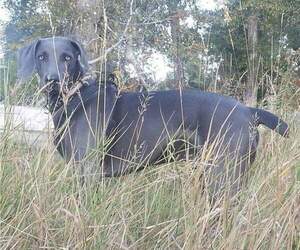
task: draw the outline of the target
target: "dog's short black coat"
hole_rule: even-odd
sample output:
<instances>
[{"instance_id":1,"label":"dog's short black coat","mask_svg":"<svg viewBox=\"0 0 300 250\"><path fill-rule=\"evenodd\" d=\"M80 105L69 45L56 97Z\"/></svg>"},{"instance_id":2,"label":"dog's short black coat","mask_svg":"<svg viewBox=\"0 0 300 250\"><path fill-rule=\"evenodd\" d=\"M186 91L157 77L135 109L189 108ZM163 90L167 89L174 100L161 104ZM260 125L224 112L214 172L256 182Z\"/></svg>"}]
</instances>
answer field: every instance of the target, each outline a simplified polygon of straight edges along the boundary
<instances>
[{"instance_id":1,"label":"dog's short black coat","mask_svg":"<svg viewBox=\"0 0 300 250\"><path fill-rule=\"evenodd\" d=\"M174 159L186 159L189 154L196 155L201 153L204 147L214 149L212 164L207 169L214 190L220 189L228 177L235 191L238 190L238 181L240 177L254 160L258 143L259 136L256 128L259 124L263 124L285 137L288 132L288 125L272 113L260 109L247 107L234 99L213 93L199 91L194 89L145 92L119 92L116 86L110 82L99 84L93 79L84 79L88 66L84 50L77 42L63 37L40 39L19 51L19 78L25 79L36 71L40 77L41 88L45 89L49 100L57 137L55 142L60 152L67 161L80 162L101 145L107 152L100 159L96 157L96 171L103 176L119 176L146 166L164 162L171 151ZM64 105L62 101L64 85L70 90L76 81L83 82L79 90ZM231 172L224 168L229 165L235 166ZM85 173L88 164L80 166ZM109 143L103 144L104 137Z\"/></svg>"}]
</instances>

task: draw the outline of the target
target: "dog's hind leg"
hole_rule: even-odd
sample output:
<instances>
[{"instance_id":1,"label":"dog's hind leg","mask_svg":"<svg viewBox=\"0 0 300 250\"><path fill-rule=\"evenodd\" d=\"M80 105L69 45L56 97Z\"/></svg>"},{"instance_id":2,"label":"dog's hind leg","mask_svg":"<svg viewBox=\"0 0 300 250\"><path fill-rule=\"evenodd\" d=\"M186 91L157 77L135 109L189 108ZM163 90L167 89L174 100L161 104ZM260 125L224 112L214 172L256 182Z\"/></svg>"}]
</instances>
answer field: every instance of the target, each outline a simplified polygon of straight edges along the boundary
<instances>
[{"instance_id":1,"label":"dog's hind leg","mask_svg":"<svg viewBox=\"0 0 300 250\"><path fill-rule=\"evenodd\" d=\"M258 141L258 136L251 137L246 134L236 134L232 137L229 137L219 143L215 143L216 147L213 149L213 153L211 153L215 158L210 160L211 164L205 168L205 172L206 184L207 190L214 204L218 200L227 197L233 198L237 194L246 181L244 176L247 170L255 158L255 154ZM207 152L208 155L210 151L208 146Z\"/></svg>"}]
</instances>

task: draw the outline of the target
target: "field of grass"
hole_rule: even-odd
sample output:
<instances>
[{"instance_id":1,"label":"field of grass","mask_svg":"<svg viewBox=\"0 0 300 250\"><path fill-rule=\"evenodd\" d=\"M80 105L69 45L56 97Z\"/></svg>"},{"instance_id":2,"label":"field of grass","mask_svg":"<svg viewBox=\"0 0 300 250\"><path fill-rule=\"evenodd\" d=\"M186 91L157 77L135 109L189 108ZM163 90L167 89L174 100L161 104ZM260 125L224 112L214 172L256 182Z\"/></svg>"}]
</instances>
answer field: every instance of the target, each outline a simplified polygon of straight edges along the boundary
<instances>
[{"instance_id":1,"label":"field of grass","mask_svg":"<svg viewBox=\"0 0 300 250\"><path fill-rule=\"evenodd\" d=\"M292 118L287 118L289 123L294 125L287 140L268 130L263 130L258 156L249 173L249 181L236 197L228 197L211 204L200 179L202 162L197 161L198 168L194 168L193 163L172 163L151 168L119 178L107 178L83 188L78 182L71 165L65 163L55 151L50 140L39 148L15 142L10 128L1 134L0 153L0 249L177 249L300 249L300 132Z\"/></svg>"},{"instance_id":2,"label":"field of grass","mask_svg":"<svg viewBox=\"0 0 300 250\"><path fill-rule=\"evenodd\" d=\"M80 185L71 165L65 163L54 149L50 138L42 145L38 147L14 141L13 130L9 126L0 136L0 249L212 249L300 249L300 130L299 121L294 120L292 110L283 108L280 113L291 126L290 136L287 140L268 130L262 130L260 144L256 160L248 174L249 180L236 197L226 197L211 204L201 178L204 162L198 161L196 169L193 162L178 162L152 167L140 172L117 178L108 178L91 184L84 188ZM13 98L21 101L25 94L20 97L11 96L10 102L14 102ZM284 102L288 107L293 100L285 98Z\"/></svg>"}]
</instances>

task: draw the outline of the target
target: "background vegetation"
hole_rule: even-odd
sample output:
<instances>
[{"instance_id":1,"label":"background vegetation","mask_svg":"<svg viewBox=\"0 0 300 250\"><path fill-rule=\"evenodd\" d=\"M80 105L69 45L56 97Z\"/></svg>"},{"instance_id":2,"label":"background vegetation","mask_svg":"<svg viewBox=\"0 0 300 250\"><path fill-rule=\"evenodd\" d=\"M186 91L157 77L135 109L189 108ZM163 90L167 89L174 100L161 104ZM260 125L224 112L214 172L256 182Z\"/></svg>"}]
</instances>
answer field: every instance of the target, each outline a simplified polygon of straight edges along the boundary
<instances>
[{"instance_id":1,"label":"background vegetation","mask_svg":"<svg viewBox=\"0 0 300 250\"><path fill-rule=\"evenodd\" d=\"M300 78L299 72L300 22L298 15L300 8L300 2L292 0L277 0L273 1L263 0L237 0L219 1L218 7L212 10L202 9L202 0L166 0L148 1L138 0L118 1L86 0L68 1L52 0L48 1L26 0L19 1L7 0L6 5L11 14L11 18L6 27L5 33L7 57L13 57L17 48L39 37L58 35L74 37L83 43L89 52L92 68L96 71L104 71L104 67L110 72L117 71L122 83L129 85L133 83L151 89L158 87L170 87L187 86L226 91L230 94L255 103L257 99L262 100L266 95L276 95L279 88L290 83L286 79L295 81ZM145 70L152 62L149 58L156 52L166 57L172 70L164 81L159 81L153 77L153 72ZM129 73L133 70L135 74Z\"/></svg>"},{"instance_id":2,"label":"background vegetation","mask_svg":"<svg viewBox=\"0 0 300 250\"><path fill-rule=\"evenodd\" d=\"M92 70L106 77L107 72L113 72L120 87L130 89L159 89L192 87L231 95L250 105L263 107L283 117L291 126L290 138L285 140L270 132L262 130L258 157L249 174L249 181L237 196L217 201L214 205L210 204L199 177L209 157L209 152L195 162L166 164L124 177L107 179L83 189L78 183L71 166L65 164L53 148L51 140L39 147L26 143L17 142L13 136L13 128L8 121L0 138L0 249L34 249L38 248L71 249L203 249L211 248L224 249L300 249L300 138L299 134L300 76L299 64L300 50L300 2L292 0L235 0L219 1L216 8L212 10L203 9L201 0L117 0L113 1L95 0L20 0L7 0L5 4L11 15L5 29L4 44L5 58L0 64L0 93L3 104L41 105L41 96L37 94L37 79L21 86L16 83L16 49L37 38L58 35L74 37L84 45L88 52ZM157 79L153 71L153 53L164 56L170 69L165 79Z\"/></svg>"}]
</instances>

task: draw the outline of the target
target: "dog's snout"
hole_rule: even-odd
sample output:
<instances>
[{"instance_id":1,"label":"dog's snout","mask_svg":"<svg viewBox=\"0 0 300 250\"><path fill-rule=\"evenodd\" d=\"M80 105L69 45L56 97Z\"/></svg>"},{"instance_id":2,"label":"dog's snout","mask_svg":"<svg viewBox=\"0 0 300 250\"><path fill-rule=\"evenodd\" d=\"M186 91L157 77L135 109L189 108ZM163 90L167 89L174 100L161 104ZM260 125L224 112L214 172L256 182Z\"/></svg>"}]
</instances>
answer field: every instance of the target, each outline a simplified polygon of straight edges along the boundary
<instances>
[{"instance_id":1,"label":"dog's snout","mask_svg":"<svg viewBox=\"0 0 300 250\"><path fill-rule=\"evenodd\" d=\"M46 77L46 81L49 82L59 82L59 78L58 74L48 74Z\"/></svg>"}]
</instances>

